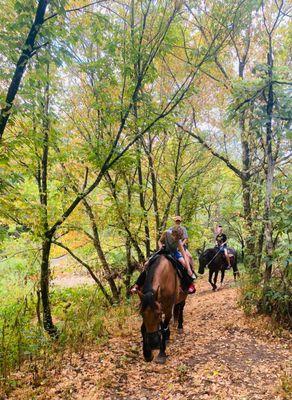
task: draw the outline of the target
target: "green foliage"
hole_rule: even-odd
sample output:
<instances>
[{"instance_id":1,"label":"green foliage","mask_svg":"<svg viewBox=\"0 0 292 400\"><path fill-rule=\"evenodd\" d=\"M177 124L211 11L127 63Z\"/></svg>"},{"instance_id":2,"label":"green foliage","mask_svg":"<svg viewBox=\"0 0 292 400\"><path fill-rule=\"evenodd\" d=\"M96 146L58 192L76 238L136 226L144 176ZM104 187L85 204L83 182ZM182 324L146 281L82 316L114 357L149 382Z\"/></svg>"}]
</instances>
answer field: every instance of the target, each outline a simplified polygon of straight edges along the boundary
<instances>
[{"instance_id":1,"label":"green foliage","mask_svg":"<svg viewBox=\"0 0 292 400\"><path fill-rule=\"evenodd\" d=\"M50 3L48 15L58 14L47 20L37 37L38 50L30 61L17 96L1 150L0 177L0 290L1 294L0 315L0 373L6 377L12 369L26 360L50 359L56 351L81 349L83 345L105 339L111 334L105 319L112 311L113 325L123 323L132 310L131 305L124 302L127 286L136 275L133 266L149 247L154 251L159 233L172 223L172 215L181 214L190 236L190 248L197 266L196 250L214 245L214 228L218 222L222 223L230 244L244 256L247 239L255 242L258 270L247 270L242 289L242 305L248 311L266 312L286 321L291 317L291 272L287 266L291 258L291 208L288 197L290 191L286 161L291 130L291 108L289 58L291 51L291 24L277 24L277 40L274 46L273 88L276 101L273 116L273 145L277 150L271 214L275 250L271 261L274 267L271 282L263 284L265 253L263 240L266 155L264 134L267 122L266 101L270 79L266 62L267 40L258 0L237 1L208 1L203 8L196 2L163 1L113 2L112 9L104 7L103 2L72 13L65 12L73 4L65 0ZM37 316L41 246L47 229L53 226L81 192L87 189L101 175L100 185L87 197L98 232L98 247L91 221L82 202L55 233L54 239L61 241L90 266L110 294L108 281L110 273L120 292L120 305L109 308L101 292L93 285L68 288L53 288L50 298L55 322L60 332L58 344L51 341L39 325L41 314ZM4 105L6 92L19 54L32 21L37 2L30 0L0 1L1 28L0 106ZM249 144L252 231L247 229L242 198L242 182L228 165L241 169L243 141ZM235 67L248 44L246 77L239 79ZM47 174L47 207L41 200L45 190L41 181L46 145L48 145ZM205 147L175 125L182 122L200 135ZM104 173L105 159L108 164L125 150L123 156ZM188 375L182 364L178 369L181 381ZM77 262L71 262L66 273L75 273ZM242 134L239 125L244 114L246 131ZM52 252L62 251L53 244Z\"/></svg>"},{"instance_id":2,"label":"green foliage","mask_svg":"<svg viewBox=\"0 0 292 400\"><path fill-rule=\"evenodd\" d=\"M253 314L256 312L270 315L277 321L284 325L291 326L292 321L291 317L292 313L292 293L291 289L292 285L292 279L291 272L289 272L289 264L287 263L283 266L278 266L275 270L273 278L268 284L264 284L261 277L258 273L254 272L245 275L242 281L240 302L247 314Z\"/></svg>"},{"instance_id":3,"label":"green foliage","mask_svg":"<svg viewBox=\"0 0 292 400\"><path fill-rule=\"evenodd\" d=\"M24 259L18 263L10 263L10 268L4 267L5 280L1 278L1 297L5 298L5 302L1 302L0 309L0 330L1 334L0 351L0 379L7 378L10 372L25 361L29 361L31 364L53 362L54 354L66 351L79 351L86 345L105 340L112 332L110 325L123 324L125 319L133 312L131 303L122 303L111 312L112 323L108 319L108 307L105 303L102 295L95 285L81 286L75 288L61 289L56 288L52 293L51 301L54 307L56 323L60 333L60 339L54 343L38 323L36 311L37 303L36 292L29 282L22 288L16 280L16 271L19 270L19 280L23 280L24 269L23 265Z\"/></svg>"}]
</instances>

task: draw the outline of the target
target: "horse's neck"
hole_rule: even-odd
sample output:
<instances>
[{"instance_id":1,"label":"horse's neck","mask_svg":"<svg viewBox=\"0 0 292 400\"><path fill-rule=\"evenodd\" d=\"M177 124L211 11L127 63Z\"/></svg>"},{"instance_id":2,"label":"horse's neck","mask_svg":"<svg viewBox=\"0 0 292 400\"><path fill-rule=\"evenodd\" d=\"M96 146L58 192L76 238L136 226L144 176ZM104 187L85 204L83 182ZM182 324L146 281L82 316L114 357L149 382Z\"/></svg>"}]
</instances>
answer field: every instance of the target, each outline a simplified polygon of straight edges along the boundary
<instances>
[{"instance_id":1,"label":"horse's neck","mask_svg":"<svg viewBox=\"0 0 292 400\"><path fill-rule=\"evenodd\" d=\"M175 285L176 287L178 278L175 270L170 261L164 257L163 257L156 270L153 278L152 285L154 292L158 291L160 293L165 294L170 292L174 292L176 290ZM173 275L173 279L171 278Z\"/></svg>"},{"instance_id":2,"label":"horse's neck","mask_svg":"<svg viewBox=\"0 0 292 400\"><path fill-rule=\"evenodd\" d=\"M208 262L213 259L218 252L218 249L214 248L213 249L209 249L208 254L207 252L207 256Z\"/></svg>"}]
</instances>

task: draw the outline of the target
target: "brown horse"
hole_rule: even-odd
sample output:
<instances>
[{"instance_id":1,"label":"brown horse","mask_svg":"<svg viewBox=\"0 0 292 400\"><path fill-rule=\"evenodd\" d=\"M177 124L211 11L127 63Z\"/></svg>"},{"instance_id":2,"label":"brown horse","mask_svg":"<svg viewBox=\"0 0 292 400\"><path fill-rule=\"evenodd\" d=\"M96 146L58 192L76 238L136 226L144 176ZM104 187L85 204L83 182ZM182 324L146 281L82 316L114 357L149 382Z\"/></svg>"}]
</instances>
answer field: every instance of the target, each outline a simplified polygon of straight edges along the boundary
<instances>
[{"instance_id":1,"label":"brown horse","mask_svg":"<svg viewBox=\"0 0 292 400\"><path fill-rule=\"evenodd\" d=\"M149 362L153 360L152 350L159 349L160 351L156 361L162 364L166 362L166 342L170 336L169 324L172 317L173 310L175 305L178 322L178 328L182 331L183 309L187 295L180 290L180 280L175 269L170 261L163 255L158 255L147 268L147 273L144 285L142 291L138 291L141 301L141 313L143 320L141 330L143 341L143 353L145 361Z\"/></svg>"}]
</instances>

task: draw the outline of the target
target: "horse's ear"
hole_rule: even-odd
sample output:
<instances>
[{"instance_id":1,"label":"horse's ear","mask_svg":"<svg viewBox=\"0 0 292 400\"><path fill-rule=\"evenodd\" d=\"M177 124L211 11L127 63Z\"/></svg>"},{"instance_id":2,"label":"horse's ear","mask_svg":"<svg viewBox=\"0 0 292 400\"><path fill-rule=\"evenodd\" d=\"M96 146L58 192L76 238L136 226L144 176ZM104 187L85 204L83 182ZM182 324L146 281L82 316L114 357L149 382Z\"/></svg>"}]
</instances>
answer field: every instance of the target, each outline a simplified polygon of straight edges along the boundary
<instances>
[{"instance_id":1,"label":"horse's ear","mask_svg":"<svg viewBox=\"0 0 292 400\"><path fill-rule=\"evenodd\" d=\"M155 293L154 294L154 300L157 301L158 301L158 299L160 292L160 287L159 285Z\"/></svg>"},{"instance_id":2,"label":"horse's ear","mask_svg":"<svg viewBox=\"0 0 292 400\"><path fill-rule=\"evenodd\" d=\"M196 250L198 255L201 255L202 254L202 250L199 248L197 249Z\"/></svg>"}]
</instances>

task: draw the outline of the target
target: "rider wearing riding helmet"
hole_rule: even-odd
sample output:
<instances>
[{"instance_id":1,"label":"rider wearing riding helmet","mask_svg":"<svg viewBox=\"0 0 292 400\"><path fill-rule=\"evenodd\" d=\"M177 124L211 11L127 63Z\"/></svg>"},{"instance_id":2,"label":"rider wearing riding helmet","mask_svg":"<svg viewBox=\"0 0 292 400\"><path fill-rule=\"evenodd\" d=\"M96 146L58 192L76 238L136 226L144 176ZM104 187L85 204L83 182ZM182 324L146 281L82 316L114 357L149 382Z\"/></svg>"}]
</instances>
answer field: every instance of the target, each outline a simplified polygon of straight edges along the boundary
<instances>
[{"instance_id":1,"label":"rider wearing riding helmet","mask_svg":"<svg viewBox=\"0 0 292 400\"><path fill-rule=\"evenodd\" d=\"M228 268L226 269L230 269L231 268L231 264L230 259L227 248L227 238L226 234L223 233L223 229L222 225L218 225L217 228L217 234L216 239L215 237L217 247L219 247L219 252L224 254L228 264Z\"/></svg>"}]
</instances>

